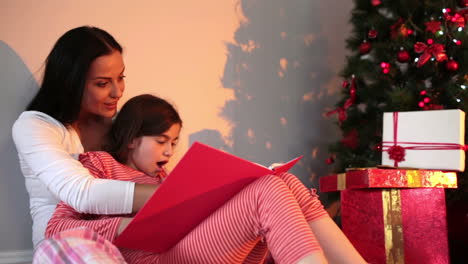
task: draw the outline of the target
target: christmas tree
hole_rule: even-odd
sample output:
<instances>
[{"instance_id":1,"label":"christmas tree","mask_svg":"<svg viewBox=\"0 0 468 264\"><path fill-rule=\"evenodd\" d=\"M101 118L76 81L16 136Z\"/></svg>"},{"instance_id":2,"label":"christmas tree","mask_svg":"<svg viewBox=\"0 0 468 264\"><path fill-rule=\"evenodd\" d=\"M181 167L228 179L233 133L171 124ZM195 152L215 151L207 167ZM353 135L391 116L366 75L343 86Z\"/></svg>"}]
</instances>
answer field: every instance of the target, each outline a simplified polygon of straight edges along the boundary
<instances>
[{"instance_id":1,"label":"christmas tree","mask_svg":"<svg viewBox=\"0 0 468 264\"><path fill-rule=\"evenodd\" d=\"M384 112L432 110L439 109L460 109L468 113L468 36L466 26L468 15L468 0L454 1L430 0L355 0L355 7L352 11L351 20L353 27L352 35L347 41L347 46L351 53L341 73L344 80L342 87L342 95L335 108L327 115L336 115L338 119L337 123L343 135L341 139L330 147L330 157L326 162L335 165L336 172L342 172L347 168L372 167L380 164L382 152L382 120ZM461 204L468 205L468 172L458 174L459 189L447 190L447 205L449 209ZM449 235L452 259L456 258L457 251L468 246L454 240Z\"/></svg>"}]
</instances>

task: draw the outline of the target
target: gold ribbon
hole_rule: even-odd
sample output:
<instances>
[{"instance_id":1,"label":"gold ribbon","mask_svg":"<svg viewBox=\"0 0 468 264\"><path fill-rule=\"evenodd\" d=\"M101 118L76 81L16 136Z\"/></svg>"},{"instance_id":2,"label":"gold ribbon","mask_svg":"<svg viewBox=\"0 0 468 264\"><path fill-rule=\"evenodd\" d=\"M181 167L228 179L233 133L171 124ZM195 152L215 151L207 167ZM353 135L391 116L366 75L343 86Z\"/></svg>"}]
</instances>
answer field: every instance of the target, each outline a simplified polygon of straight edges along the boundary
<instances>
[{"instance_id":1,"label":"gold ribbon","mask_svg":"<svg viewBox=\"0 0 468 264\"><path fill-rule=\"evenodd\" d=\"M427 175L428 174L422 175L423 171L417 170L406 170L406 174L408 185L407 187L411 188L426 187L434 187L453 188L457 188L457 180L456 173L450 172L434 171Z\"/></svg>"},{"instance_id":2,"label":"gold ribbon","mask_svg":"<svg viewBox=\"0 0 468 264\"><path fill-rule=\"evenodd\" d=\"M430 187L437 187L441 186L447 188L456 188L457 186L457 174L453 172L449 173L439 172L435 172L429 179L429 180L432 186Z\"/></svg>"},{"instance_id":3,"label":"gold ribbon","mask_svg":"<svg viewBox=\"0 0 468 264\"><path fill-rule=\"evenodd\" d=\"M416 170L407 170L406 173L408 183L408 187L412 188L417 187L421 187L422 185L422 180L420 171Z\"/></svg>"},{"instance_id":4,"label":"gold ribbon","mask_svg":"<svg viewBox=\"0 0 468 264\"><path fill-rule=\"evenodd\" d=\"M342 190L346 189L346 173L341 173L337 175L337 190Z\"/></svg>"},{"instance_id":5,"label":"gold ribbon","mask_svg":"<svg viewBox=\"0 0 468 264\"><path fill-rule=\"evenodd\" d=\"M383 207L384 227L385 243L386 257L386 264L404 264L404 246L403 231L401 209L401 204L400 189L382 189L382 199Z\"/></svg>"}]
</instances>

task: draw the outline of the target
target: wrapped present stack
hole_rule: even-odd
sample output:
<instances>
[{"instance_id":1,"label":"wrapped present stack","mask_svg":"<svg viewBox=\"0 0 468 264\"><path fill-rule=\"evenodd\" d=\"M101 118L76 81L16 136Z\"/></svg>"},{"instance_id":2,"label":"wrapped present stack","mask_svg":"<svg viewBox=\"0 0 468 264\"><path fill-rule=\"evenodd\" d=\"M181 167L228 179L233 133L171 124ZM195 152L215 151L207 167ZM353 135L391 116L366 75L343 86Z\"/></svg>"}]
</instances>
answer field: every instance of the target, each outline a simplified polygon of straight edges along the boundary
<instances>
[{"instance_id":1,"label":"wrapped present stack","mask_svg":"<svg viewBox=\"0 0 468 264\"><path fill-rule=\"evenodd\" d=\"M464 133L465 116L461 110L435 110L427 111L384 113L382 156L382 167L349 169L345 172L320 178L320 192L341 191L342 230L368 263L449 263L445 195L445 188L457 188L457 171L463 171L465 162Z\"/></svg>"}]
</instances>

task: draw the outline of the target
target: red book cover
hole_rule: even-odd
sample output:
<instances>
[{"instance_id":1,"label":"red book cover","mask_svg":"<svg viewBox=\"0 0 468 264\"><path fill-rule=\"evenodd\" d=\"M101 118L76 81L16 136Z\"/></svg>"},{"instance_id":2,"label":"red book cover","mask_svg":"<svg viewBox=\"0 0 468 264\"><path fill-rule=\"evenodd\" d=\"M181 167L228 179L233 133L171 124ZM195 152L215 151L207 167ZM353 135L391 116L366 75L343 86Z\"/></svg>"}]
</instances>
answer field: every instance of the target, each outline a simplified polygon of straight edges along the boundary
<instances>
[{"instance_id":1,"label":"red book cover","mask_svg":"<svg viewBox=\"0 0 468 264\"><path fill-rule=\"evenodd\" d=\"M115 244L120 247L143 250L156 253L161 253L171 248L195 227L237 193L249 184L264 175L281 173L289 170L301 157L292 160L273 170L267 168L198 142L195 142L175 167L158 189L134 218L121 235L116 238Z\"/></svg>"}]
</instances>

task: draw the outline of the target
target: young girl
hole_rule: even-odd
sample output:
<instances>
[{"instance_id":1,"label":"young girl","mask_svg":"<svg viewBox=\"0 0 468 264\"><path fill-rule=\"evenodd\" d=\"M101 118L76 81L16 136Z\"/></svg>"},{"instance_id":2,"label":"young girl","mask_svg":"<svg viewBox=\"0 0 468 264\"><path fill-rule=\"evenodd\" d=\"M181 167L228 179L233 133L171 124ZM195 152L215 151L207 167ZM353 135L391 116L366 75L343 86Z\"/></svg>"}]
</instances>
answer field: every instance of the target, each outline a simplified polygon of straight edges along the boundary
<instances>
[{"instance_id":1,"label":"young girl","mask_svg":"<svg viewBox=\"0 0 468 264\"><path fill-rule=\"evenodd\" d=\"M13 125L12 134L18 153L21 170L25 178L25 183L30 199L30 209L33 222L33 242L35 247L43 239L46 226L58 202L63 201L80 212L99 214L126 214L138 211L155 190L154 186L138 184L132 182L98 179L92 176L76 159L79 154L85 151L102 149L101 143L106 141L105 136L110 127L112 118L117 112L117 104L123 93L125 87L124 76L125 67L122 56L122 47L107 31L94 27L84 26L70 30L58 39L46 60L42 83L38 92L27 108L19 117Z\"/></svg>"},{"instance_id":2,"label":"young girl","mask_svg":"<svg viewBox=\"0 0 468 264\"><path fill-rule=\"evenodd\" d=\"M120 251L127 262L132 263L261 263L269 250L276 263L320 263L333 262L364 263L362 259L335 225L330 226L325 219L331 221L316 195L310 193L295 176L285 173L279 176L267 175L262 177L246 187L206 219L171 249L164 253L158 254L121 248ZM164 100L150 95L140 95L129 100L118 115L111 130L111 143L108 152L89 152L81 155L80 160L96 178L127 180L158 185L165 176L164 167L172 155L178 140L182 122L174 108ZM106 240L113 241L131 220L130 216L115 217L84 214L79 213L64 203L60 203L47 226L46 237L54 238L43 242L36 252L36 259L51 259L50 252L61 252L80 237L94 237L95 241L105 241L94 248L102 248ZM72 230L78 227L88 227L83 230ZM89 229L100 234L94 236ZM115 260L120 258L114 254Z\"/></svg>"}]
</instances>

